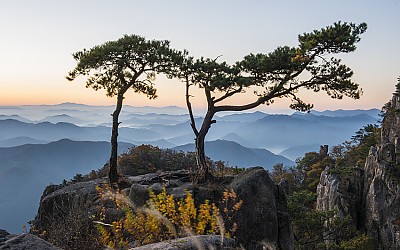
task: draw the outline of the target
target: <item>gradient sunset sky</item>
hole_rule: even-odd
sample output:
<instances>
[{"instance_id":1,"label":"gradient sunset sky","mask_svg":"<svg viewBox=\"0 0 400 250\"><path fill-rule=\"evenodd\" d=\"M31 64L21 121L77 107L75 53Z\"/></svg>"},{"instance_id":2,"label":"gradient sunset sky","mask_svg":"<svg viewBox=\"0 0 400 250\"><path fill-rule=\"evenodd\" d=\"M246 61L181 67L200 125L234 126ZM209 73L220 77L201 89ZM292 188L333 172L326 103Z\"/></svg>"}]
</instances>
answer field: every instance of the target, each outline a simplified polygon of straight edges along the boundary
<instances>
[{"instance_id":1,"label":"gradient sunset sky","mask_svg":"<svg viewBox=\"0 0 400 250\"><path fill-rule=\"evenodd\" d=\"M196 57L203 56L213 58L222 55L221 60L233 63L250 53L267 53L282 45L296 46L298 34L331 25L334 21L365 22L369 25L355 52L342 56L343 62L352 68L355 74L354 79L364 89L364 94L360 100L332 100L323 94L303 93L305 99L314 102L316 110L333 109L354 109L381 108L383 104L389 100L400 75L400 0L373 1L369 0L340 0L330 1L316 0L268 1L204 0L200 1L156 0L139 1L133 0L108 1L104 0L56 0L15 0L0 2L0 105L53 104L68 102L101 105L113 105L116 100L105 96L104 92L84 88L84 77L69 83L64 76L76 65L71 55L73 52L119 38L125 34L138 34L150 39L169 39L173 48L186 49ZM184 106L184 84L159 77L157 83L159 99L149 101L143 96L128 94L125 100L126 104L137 106L166 106L171 105ZM265 111L287 109L288 103L281 100L270 107L260 109ZM194 104L199 107L205 103L197 92ZM234 99L233 102L239 103L255 97L251 95Z\"/></svg>"}]
</instances>

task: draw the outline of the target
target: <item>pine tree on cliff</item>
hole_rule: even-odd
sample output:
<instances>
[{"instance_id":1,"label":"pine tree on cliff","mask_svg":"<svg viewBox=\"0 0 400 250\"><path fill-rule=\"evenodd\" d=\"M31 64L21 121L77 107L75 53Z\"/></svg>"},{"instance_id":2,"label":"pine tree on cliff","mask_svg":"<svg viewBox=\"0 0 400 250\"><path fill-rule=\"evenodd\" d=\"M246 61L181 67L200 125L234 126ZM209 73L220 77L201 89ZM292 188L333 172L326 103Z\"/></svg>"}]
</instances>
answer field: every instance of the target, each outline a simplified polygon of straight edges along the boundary
<instances>
[{"instance_id":1,"label":"pine tree on cliff","mask_svg":"<svg viewBox=\"0 0 400 250\"><path fill-rule=\"evenodd\" d=\"M127 35L115 41L110 41L87 50L79 51L72 55L77 62L77 66L68 74L67 79L71 81L78 77L79 75L86 76L86 88L92 88L95 90L104 89L109 97L117 96L115 111L112 114L113 123L112 124L111 148L109 176L110 183L118 183L117 163L118 148L118 135L119 117L122 107L125 93L129 90L139 93L145 94L150 99L156 98L156 90L153 86L156 74L170 72L176 65L181 63L183 59L183 53L170 48L168 41L147 40L143 37L135 35Z\"/></svg>"},{"instance_id":2,"label":"pine tree on cliff","mask_svg":"<svg viewBox=\"0 0 400 250\"><path fill-rule=\"evenodd\" d=\"M353 52L356 48L356 43L360 41L360 35L366 31L367 25L363 23L359 24L337 22L328 27L298 36L299 44L295 47L284 46L276 48L273 52L266 54L249 54L242 60L233 65L229 65L224 62L218 64L217 59L198 59L188 58L181 68L178 76L186 85L186 101L191 121L191 126L195 135L195 142L198 167L197 174L198 181L203 182L210 176L209 167L206 162L204 146L205 138L212 124L216 122L213 118L216 113L226 111L242 111L251 109L263 104L270 105L278 98L289 98L293 101L289 108L301 111L308 111L314 106L303 101L298 94L299 89L311 90L315 92L324 91L332 98L341 99L345 96L358 99L362 93L358 84L352 81L353 70L341 63L341 59L329 56L335 54ZM203 89L207 104L207 110L199 129L196 125L190 100L190 86L196 86ZM228 105L224 103L232 97L247 91L254 91L255 97L253 101L238 105Z\"/></svg>"}]
</instances>

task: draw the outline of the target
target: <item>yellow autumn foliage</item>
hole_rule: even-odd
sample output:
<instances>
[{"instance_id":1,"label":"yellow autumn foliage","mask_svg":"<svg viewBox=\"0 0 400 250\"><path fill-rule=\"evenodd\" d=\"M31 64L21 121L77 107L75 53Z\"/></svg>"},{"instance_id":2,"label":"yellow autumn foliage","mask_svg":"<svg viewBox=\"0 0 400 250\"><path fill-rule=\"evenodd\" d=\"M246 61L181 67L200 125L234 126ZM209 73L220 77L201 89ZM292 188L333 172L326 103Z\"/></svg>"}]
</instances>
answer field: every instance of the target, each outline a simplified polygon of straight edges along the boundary
<instances>
[{"instance_id":1,"label":"yellow autumn foliage","mask_svg":"<svg viewBox=\"0 0 400 250\"><path fill-rule=\"evenodd\" d=\"M115 203L117 209L123 212L123 216L117 221L106 223L107 219L105 215L105 210L103 209L100 215L101 220L97 226L100 233L103 244L114 249L121 249L128 248L129 243L139 246L175 238L184 237L193 235L216 234L220 234L226 237L233 237L237 227L236 223L232 222L232 217L240 208L242 201L237 201L236 195L232 190L224 192L218 208L216 204L207 200L196 208L194 198L190 192L186 192L185 198L178 200L171 194L167 194L165 187L160 194L155 194L152 190L148 190L150 198L144 207L134 209L129 203L126 198L118 193L110 193L110 188L106 187L97 189L104 199L109 199Z\"/></svg>"}]
</instances>

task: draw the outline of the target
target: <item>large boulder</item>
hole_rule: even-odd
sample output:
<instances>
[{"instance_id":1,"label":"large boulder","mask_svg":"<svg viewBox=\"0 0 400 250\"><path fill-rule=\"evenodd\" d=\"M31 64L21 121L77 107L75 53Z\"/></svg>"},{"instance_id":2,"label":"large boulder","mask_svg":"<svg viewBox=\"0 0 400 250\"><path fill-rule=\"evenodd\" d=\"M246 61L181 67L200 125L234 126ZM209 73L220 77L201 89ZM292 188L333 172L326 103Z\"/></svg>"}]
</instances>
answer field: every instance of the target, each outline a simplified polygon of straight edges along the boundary
<instances>
[{"instance_id":1,"label":"large boulder","mask_svg":"<svg viewBox=\"0 0 400 250\"><path fill-rule=\"evenodd\" d=\"M99 195L95 187L101 185L107 181L102 179L92 180L93 181L75 183L67 186L57 185L51 185L46 188L41 198L38 212L33 222L33 228L39 232L48 231L52 225L65 223L64 219L71 213L76 213L85 208L90 209L94 214L94 204L100 199Z\"/></svg>"},{"instance_id":2,"label":"large boulder","mask_svg":"<svg viewBox=\"0 0 400 250\"><path fill-rule=\"evenodd\" d=\"M59 248L49 243L34 235L30 234L26 234L14 235L10 234L4 230L0 230L0 249L15 250L30 250L34 249L49 250L61 250L61 248Z\"/></svg>"},{"instance_id":3,"label":"large boulder","mask_svg":"<svg viewBox=\"0 0 400 250\"><path fill-rule=\"evenodd\" d=\"M99 217L101 207L105 207L107 215L113 215L118 213L114 206L106 207L107 203L102 202L101 197L96 189L97 186L101 186L108 180L102 179L99 179L90 181L74 183L67 186L57 185L51 185L46 188L42 196L37 214L31 225L31 232L35 234L42 234L46 240L62 248L71 249L101 249L102 246L100 242L95 240L98 234L96 227L93 221Z\"/></svg>"},{"instance_id":4,"label":"large boulder","mask_svg":"<svg viewBox=\"0 0 400 250\"><path fill-rule=\"evenodd\" d=\"M238 229L236 234L238 243L242 245L247 249L293 249L293 235L289 221L288 211L286 205L286 200L284 192L277 187L270 177L267 171L261 168L252 168L248 169L236 177L230 185L232 189L236 192L238 199L242 200L243 204L234 219L238 225Z\"/></svg>"}]
</instances>

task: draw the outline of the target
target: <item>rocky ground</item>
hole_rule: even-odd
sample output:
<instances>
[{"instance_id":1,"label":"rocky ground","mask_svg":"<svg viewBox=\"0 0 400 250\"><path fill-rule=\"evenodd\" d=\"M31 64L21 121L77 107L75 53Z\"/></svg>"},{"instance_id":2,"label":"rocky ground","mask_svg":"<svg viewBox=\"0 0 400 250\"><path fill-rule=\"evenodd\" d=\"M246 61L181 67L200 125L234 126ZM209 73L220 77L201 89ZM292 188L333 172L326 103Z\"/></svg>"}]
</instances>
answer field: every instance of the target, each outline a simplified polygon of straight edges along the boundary
<instances>
[{"instance_id":1,"label":"rocky ground","mask_svg":"<svg viewBox=\"0 0 400 250\"><path fill-rule=\"evenodd\" d=\"M174 193L174 197L183 197L186 191L191 192L196 202L201 202L207 199L212 201L220 199L224 190L233 189L236 193L238 198L244 202L242 206L234 219L238 225L234 245L242 246L248 249L262 249L267 246L271 249L293 249L293 235L291 230L289 216L287 211L285 193L270 178L268 172L262 168L251 168L235 177L229 176L222 178L214 185L194 188L190 182L189 173L185 171L178 171L127 177L124 180L126 187L122 192L129 196L134 206L142 206L148 198L148 189L150 188L156 193L165 187L170 195ZM86 214L94 213L92 204L97 204L101 201L95 187L103 184L106 179L98 179L90 181L75 183L67 186L55 185L47 187L42 196L37 216L32 227L40 232L53 230L55 224L65 224L65 214L75 211L79 208L87 208ZM207 239L207 243L214 242L219 238L203 238L197 243ZM226 240L227 249L233 245L232 240ZM66 232L64 237L69 237ZM198 249L196 248L183 248L187 249ZM178 249L176 248L164 248L168 249Z\"/></svg>"},{"instance_id":2,"label":"rocky ground","mask_svg":"<svg viewBox=\"0 0 400 250\"><path fill-rule=\"evenodd\" d=\"M34 235L30 234L23 234L17 235L9 234L7 231L0 229L0 249L15 250L30 250L34 249L49 250L61 250L61 248L55 246L49 243Z\"/></svg>"}]
</instances>

